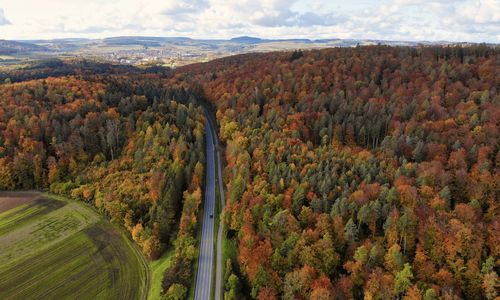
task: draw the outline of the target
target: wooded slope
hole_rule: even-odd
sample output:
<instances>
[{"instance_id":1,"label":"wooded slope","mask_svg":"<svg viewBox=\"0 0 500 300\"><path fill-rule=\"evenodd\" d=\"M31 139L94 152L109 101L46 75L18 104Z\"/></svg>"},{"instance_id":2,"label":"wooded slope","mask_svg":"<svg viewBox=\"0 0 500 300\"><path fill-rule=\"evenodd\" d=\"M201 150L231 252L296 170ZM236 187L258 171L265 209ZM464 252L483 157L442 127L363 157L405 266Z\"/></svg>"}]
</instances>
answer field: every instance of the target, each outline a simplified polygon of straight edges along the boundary
<instances>
[{"instance_id":1,"label":"wooded slope","mask_svg":"<svg viewBox=\"0 0 500 300\"><path fill-rule=\"evenodd\" d=\"M226 143L227 223L229 234L238 244L237 260L228 263L226 278L226 299L241 299L245 295L260 299L346 299L350 298L385 299L405 297L409 299L462 298L496 298L500 254L499 241L500 156L499 152L500 86L499 50L480 46L464 48L458 47L401 48L377 46L288 53L250 54L231 57L179 69L173 80L189 83L198 82L216 108L221 137Z\"/></svg>"}]
</instances>

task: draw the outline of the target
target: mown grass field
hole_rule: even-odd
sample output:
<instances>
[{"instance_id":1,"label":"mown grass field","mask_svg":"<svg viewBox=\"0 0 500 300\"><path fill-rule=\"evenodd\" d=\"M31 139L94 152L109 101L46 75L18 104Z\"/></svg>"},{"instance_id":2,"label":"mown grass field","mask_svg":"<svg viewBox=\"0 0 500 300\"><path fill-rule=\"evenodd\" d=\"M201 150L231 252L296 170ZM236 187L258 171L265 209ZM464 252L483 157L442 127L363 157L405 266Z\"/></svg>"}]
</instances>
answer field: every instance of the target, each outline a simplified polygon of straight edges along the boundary
<instances>
[{"instance_id":1,"label":"mown grass field","mask_svg":"<svg viewBox=\"0 0 500 300\"><path fill-rule=\"evenodd\" d=\"M143 260L131 243L121 232L91 209L80 203L59 198L42 197L32 201L19 201L19 205L0 213L0 299L141 299L145 297L148 271L145 267Z\"/></svg>"}]
</instances>

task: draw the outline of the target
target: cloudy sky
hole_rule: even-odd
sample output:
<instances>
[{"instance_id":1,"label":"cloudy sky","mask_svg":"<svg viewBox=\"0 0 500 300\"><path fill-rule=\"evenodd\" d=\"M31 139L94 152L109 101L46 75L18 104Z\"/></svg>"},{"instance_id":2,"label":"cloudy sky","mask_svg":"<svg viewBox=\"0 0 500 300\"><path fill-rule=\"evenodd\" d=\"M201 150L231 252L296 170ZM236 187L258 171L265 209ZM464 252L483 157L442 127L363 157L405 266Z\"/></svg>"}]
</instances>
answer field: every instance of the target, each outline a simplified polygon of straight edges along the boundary
<instances>
[{"instance_id":1,"label":"cloudy sky","mask_svg":"<svg viewBox=\"0 0 500 300\"><path fill-rule=\"evenodd\" d=\"M76 37L97 38L122 35L183 36L195 38L228 38L245 35L267 38L363 38L393 40L438 40L500 43L500 0L295 0L191 0L0 0L0 39L43 39Z\"/></svg>"}]
</instances>

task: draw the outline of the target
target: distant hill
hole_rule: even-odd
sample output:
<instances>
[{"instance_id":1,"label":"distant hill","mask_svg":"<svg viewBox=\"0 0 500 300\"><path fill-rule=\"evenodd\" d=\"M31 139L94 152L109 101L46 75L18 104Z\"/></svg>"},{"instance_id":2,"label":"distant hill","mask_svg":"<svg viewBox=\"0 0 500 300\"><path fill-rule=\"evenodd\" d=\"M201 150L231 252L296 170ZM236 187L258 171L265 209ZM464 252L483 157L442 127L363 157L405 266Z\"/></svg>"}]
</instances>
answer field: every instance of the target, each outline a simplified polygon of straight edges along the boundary
<instances>
[{"instance_id":1,"label":"distant hill","mask_svg":"<svg viewBox=\"0 0 500 300\"><path fill-rule=\"evenodd\" d=\"M240 36L242 37L237 37L230 39L231 42L240 43L252 44L264 42L265 40L259 38L246 36Z\"/></svg>"},{"instance_id":2,"label":"distant hill","mask_svg":"<svg viewBox=\"0 0 500 300\"><path fill-rule=\"evenodd\" d=\"M25 42L21 42L6 40L0 40L0 55L5 55L22 54L32 52L40 52L47 51L49 50L45 47L38 45L30 43Z\"/></svg>"},{"instance_id":3,"label":"distant hill","mask_svg":"<svg viewBox=\"0 0 500 300\"><path fill-rule=\"evenodd\" d=\"M128 37L116 37L106 38L102 41L106 44L111 45L140 45L150 47L159 47L163 44L168 43L180 43L192 41L192 39L185 37L136 37L132 36Z\"/></svg>"},{"instance_id":4,"label":"distant hill","mask_svg":"<svg viewBox=\"0 0 500 300\"><path fill-rule=\"evenodd\" d=\"M297 38L267 39L251 36L241 36L228 39L195 39L187 37L124 36L117 36L100 39L92 39L70 38L47 40L32 40L12 41L0 40L0 55L12 56L7 58L0 58L0 65L15 64L24 60L34 60L63 57L68 58L85 58L120 64L135 65L143 65L154 64L175 68L180 66L198 62L204 62L223 57L239 54L258 52L286 51L298 49L307 50L313 49L375 45L402 46L458 45L467 46L473 44L465 43L414 41L391 41L364 39L345 39L329 38L317 39Z\"/></svg>"}]
</instances>

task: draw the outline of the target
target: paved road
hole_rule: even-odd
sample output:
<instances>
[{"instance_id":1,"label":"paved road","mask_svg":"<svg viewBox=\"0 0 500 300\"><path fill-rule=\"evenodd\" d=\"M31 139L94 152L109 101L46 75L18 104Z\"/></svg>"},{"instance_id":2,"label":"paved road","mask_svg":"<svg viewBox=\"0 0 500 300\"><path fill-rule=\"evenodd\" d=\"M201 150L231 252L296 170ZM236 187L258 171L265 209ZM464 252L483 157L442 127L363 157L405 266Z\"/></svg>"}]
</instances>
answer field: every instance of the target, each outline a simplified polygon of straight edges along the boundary
<instances>
[{"instance_id":1,"label":"paved road","mask_svg":"<svg viewBox=\"0 0 500 300\"><path fill-rule=\"evenodd\" d=\"M222 289L222 267L226 263L222 261L222 237L224 230L224 222L220 221L219 226L217 237L216 277L215 290L215 300L223 300ZM217 165L217 170L218 180L220 195L220 211L223 212L225 205L225 199L223 183L222 177L221 156L220 148L218 142L217 133L216 135L215 130L213 134L215 138ZM214 124L211 129L216 128Z\"/></svg>"},{"instance_id":2,"label":"paved road","mask_svg":"<svg viewBox=\"0 0 500 300\"><path fill-rule=\"evenodd\" d=\"M195 293L195 300L206 300L210 299L212 282L212 269L214 257L214 238L213 234L214 230L214 219L209 216L214 215L215 211L215 149L213 132L213 128L209 121L206 121L206 176L205 195L203 216L202 225L202 231L201 242L199 248L198 266Z\"/></svg>"}]
</instances>

